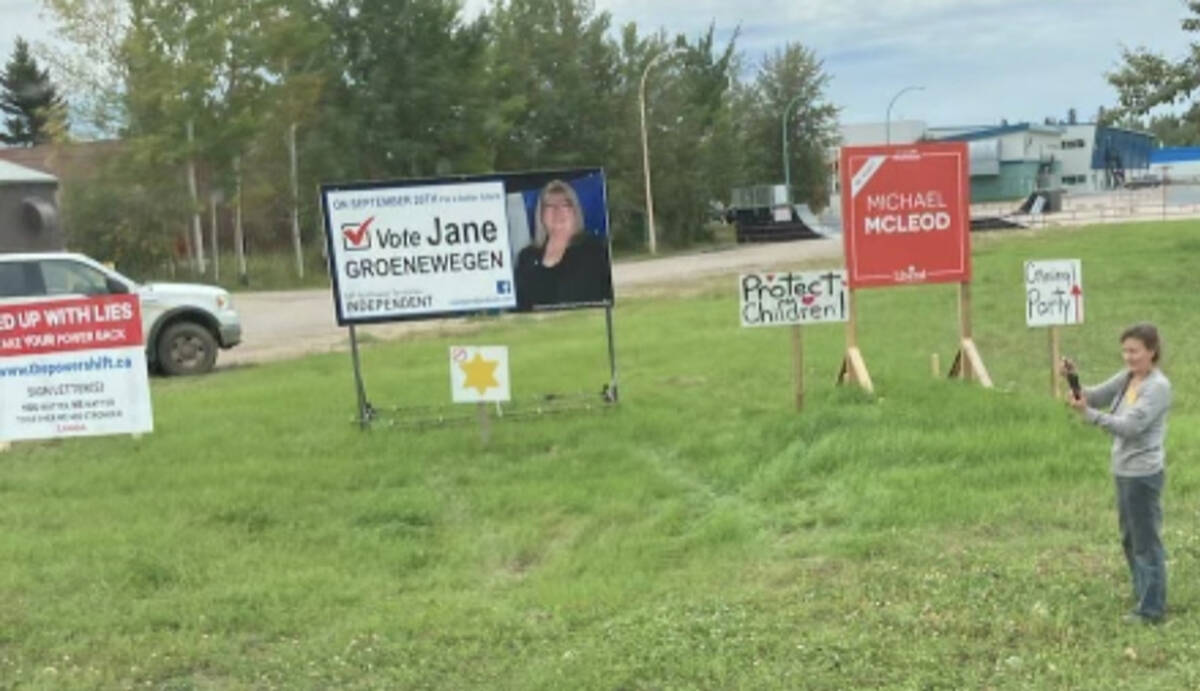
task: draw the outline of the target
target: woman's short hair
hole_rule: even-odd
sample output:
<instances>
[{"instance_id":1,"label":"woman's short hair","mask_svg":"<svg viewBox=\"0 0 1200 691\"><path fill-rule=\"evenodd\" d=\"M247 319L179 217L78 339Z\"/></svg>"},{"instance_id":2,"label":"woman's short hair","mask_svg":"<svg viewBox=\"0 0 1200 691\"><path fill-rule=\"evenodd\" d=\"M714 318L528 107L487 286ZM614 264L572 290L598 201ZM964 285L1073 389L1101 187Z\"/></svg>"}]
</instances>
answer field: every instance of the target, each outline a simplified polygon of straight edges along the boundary
<instances>
[{"instance_id":1,"label":"woman's short hair","mask_svg":"<svg viewBox=\"0 0 1200 691\"><path fill-rule=\"evenodd\" d=\"M1120 336L1119 342L1123 343L1126 340L1132 338L1141 342L1145 348L1154 352L1153 362L1158 363L1162 354L1162 345L1157 327L1150 323L1139 323L1125 329Z\"/></svg>"},{"instance_id":2,"label":"woman's short hair","mask_svg":"<svg viewBox=\"0 0 1200 691\"><path fill-rule=\"evenodd\" d=\"M548 183L542 190L539 196L536 211L534 244L539 247L543 247L547 242L549 234L543 220L543 209L546 198L553 193L565 197L572 206L575 218L575 234L583 232L584 226L584 218L578 197L572 186L561 180L556 179Z\"/></svg>"}]
</instances>

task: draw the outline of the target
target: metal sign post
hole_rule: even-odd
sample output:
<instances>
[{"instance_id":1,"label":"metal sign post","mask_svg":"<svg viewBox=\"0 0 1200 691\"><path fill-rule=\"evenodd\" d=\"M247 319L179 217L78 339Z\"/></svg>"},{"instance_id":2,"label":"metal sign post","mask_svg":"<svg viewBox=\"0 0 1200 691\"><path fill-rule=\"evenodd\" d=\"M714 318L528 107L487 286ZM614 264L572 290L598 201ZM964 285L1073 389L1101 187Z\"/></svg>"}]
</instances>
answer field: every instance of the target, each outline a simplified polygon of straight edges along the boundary
<instances>
[{"instance_id":1,"label":"metal sign post","mask_svg":"<svg viewBox=\"0 0 1200 691\"><path fill-rule=\"evenodd\" d=\"M373 415L373 410L367 398L363 378L356 329L355 325L351 324L348 326L356 390L358 413L358 420L360 428L364 429L368 427Z\"/></svg>"},{"instance_id":2,"label":"metal sign post","mask_svg":"<svg viewBox=\"0 0 1200 691\"><path fill-rule=\"evenodd\" d=\"M614 403L619 402L618 372L616 358L615 343L613 323L613 307L608 305L605 309L606 332L607 336L608 353L610 368L610 380L605 393L605 397L606 401Z\"/></svg>"}]
</instances>

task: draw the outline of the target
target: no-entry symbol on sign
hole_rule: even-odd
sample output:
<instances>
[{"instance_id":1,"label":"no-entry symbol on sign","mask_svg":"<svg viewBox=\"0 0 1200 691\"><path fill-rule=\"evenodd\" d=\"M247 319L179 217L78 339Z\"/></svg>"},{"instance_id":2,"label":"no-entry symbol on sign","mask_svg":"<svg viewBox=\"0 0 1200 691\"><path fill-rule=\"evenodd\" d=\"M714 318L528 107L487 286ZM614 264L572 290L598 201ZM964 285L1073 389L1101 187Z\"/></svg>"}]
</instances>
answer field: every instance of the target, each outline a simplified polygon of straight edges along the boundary
<instances>
[{"instance_id":1,"label":"no-entry symbol on sign","mask_svg":"<svg viewBox=\"0 0 1200 691\"><path fill-rule=\"evenodd\" d=\"M969 178L967 146L962 141L900 146L843 147L840 160L845 252L851 288L930 283L963 282L970 281L969 210Z\"/></svg>"}]
</instances>

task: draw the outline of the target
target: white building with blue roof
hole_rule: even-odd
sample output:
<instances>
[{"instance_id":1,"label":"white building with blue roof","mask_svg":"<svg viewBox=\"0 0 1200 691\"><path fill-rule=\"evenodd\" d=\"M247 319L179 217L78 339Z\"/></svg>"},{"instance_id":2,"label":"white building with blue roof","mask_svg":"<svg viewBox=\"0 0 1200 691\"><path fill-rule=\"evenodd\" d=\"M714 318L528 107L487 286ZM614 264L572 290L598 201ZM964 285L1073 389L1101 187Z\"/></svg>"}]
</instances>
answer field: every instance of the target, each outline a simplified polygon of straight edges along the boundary
<instances>
[{"instance_id":1,"label":"white building with blue roof","mask_svg":"<svg viewBox=\"0 0 1200 691\"><path fill-rule=\"evenodd\" d=\"M1151 151L1150 159L1150 174L1160 179L1182 182L1200 182L1200 147L1165 147Z\"/></svg>"}]
</instances>

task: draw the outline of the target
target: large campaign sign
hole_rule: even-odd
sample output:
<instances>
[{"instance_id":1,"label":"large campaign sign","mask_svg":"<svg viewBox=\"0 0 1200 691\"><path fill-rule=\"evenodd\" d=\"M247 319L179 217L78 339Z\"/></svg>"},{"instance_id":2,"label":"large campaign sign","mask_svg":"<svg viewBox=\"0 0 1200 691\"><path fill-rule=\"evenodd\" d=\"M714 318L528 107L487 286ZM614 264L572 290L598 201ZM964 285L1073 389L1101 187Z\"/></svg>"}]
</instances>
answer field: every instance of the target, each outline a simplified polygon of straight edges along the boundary
<instances>
[{"instance_id":1,"label":"large campaign sign","mask_svg":"<svg viewBox=\"0 0 1200 691\"><path fill-rule=\"evenodd\" d=\"M323 190L328 247L335 289L338 324L501 308L515 307L514 279L503 185L499 182L476 182L472 183Z\"/></svg>"},{"instance_id":2,"label":"large campaign sign","mask_svg":"<svg viewBox=\"0 0 1200 691\"><path fill-rule=\"evenodd\" d=\"M898 146L846 147L841 150L840 164L845 253L851 288L929 283L965 282L970 280L970 241L968 148L964 142L941 142Z\"/></svg>"},{"instance_id":3,"label":"large campaign sign","mask_svg":"<svg viewBox=\"0 0 1200 691\"><path fill-rule=\"evenodd\" d=\"M323 185L321 193L337 320L340 325L436 317L501 310L528 310L610 305L612 301L611 272L604 179L599 168L435 179Z\"/></svg>"},{"instance_id":4,"label":"large campaign sign","mask_svg":"<svg viewBox=\"0 0 1200 691\"><path fill-rule=\"evenodd\" d=\"M0 307L0 441L151 432L153 422L139 301L136 295L114 295L101 297L19 303Z\"/></svg>"}]
</instances>

